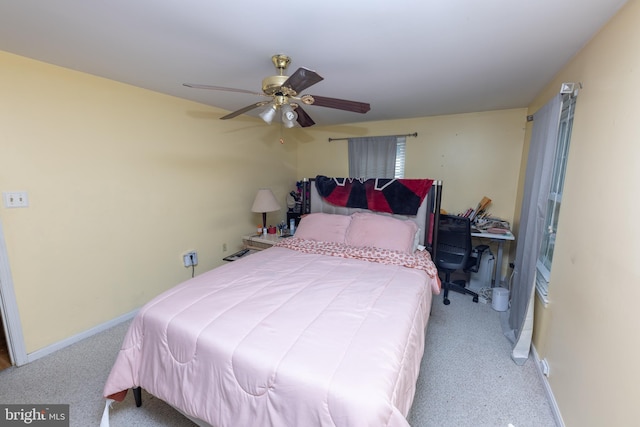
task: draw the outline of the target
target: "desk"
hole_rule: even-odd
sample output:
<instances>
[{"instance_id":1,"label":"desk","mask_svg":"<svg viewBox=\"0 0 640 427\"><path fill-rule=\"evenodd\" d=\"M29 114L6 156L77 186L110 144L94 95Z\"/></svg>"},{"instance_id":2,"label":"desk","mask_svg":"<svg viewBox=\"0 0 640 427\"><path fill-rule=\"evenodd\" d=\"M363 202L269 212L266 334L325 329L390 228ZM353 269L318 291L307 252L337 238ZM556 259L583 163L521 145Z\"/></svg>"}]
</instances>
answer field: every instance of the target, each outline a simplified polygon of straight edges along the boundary
<instances>
[{"instance_id":1,"label":"desk","mask_svg":"<svg viewBox=\"0 0 640 427\"><path fill-rule=\"evenodd\" d=\"M501 286L501 279L503 250L503 246L505 241L511 241L516 240L514 236L510 231L506 234L489 233L485 231L481 232L471 232L472 237L489 239L498 242L498 250L496 262L496 267L494 277L494 286Z\"/></svg>"}]
</instances>

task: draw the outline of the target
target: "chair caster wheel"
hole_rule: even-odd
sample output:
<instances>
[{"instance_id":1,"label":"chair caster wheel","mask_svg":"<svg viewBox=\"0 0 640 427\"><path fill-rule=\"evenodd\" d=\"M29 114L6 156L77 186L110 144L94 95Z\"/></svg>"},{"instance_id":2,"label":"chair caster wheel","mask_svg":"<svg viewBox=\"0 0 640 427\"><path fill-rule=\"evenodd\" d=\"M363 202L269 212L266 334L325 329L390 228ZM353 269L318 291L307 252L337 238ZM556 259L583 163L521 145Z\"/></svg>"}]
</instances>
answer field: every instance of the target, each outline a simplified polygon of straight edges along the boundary
<instances>
[{"instance_id":1,"label":"chair caster wheel","mask_svg":"<svg viewBox=\"0 0 640 427\"><path fill-rule=\"evenodd\" d=\"M473 298L473 302L476 303L480 302L479 301L478 297L474 296Z\"/></svg>"},{"instance_id":2,"label":"chair caster wheel","mask_svg":"<svg viewBox=\"0 0 640 427\"><path fill-rule=\"evenodd\" d=\"M450 304L450 300L448 299L444 299L443 301L444 305L448 305Z\"/></svg>"}]
</instances>

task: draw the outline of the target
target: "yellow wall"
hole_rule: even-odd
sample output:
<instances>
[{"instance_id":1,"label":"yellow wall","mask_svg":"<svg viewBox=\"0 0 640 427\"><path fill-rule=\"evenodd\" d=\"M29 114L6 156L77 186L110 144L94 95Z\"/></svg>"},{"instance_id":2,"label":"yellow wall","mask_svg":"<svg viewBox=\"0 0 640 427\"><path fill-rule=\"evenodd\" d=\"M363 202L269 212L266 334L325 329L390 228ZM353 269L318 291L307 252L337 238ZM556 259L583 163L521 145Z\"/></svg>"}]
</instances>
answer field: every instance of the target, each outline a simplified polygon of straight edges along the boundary
<instances>
[{"instance_id":1,"label":"yellow wall","mask_svg":"<svg viewBox=\"0 0 640 427\"><path fill-rule=\"evenodd\" d=\"M455 212L474 205L485 194L493 199L491 212L518 223L524 162L521 158L531 131L524 118L545 104L563 81L584 83L578 99L548 305L536 304L535 345L541 357L547 358L551 367L550 384L567 426L634 425L640 368L634 357L639 353L637 303L640 299L640 274L635 261L640 248L637 189L640 178L637 117L640 23L640 6L633 0L573 59L526 110L510 110L298 130L286 134L286 143L280 146L278 128L265 128L258 120L242 117L229 121L219 121L220 110L0 52L0 191L26 190L30 197L29 209L0 209L16 295L28 352L32 352L135 309L161 291L190 277L190 271L181 266L180 254L189 249L199 250L200 272L221 264L223 242L238 248L240 235L254 228L259 216L248 212L257 187L270 186L282 201L296 179L321 174L338 176L347 174L346 141L327 142L327 138L419 132L417 138L407 138L407 178L430 176L444 181L443 208Z\"/></svg>"},{"instance_id":2,"label":"yellow wall","mask_svg":"<svg viewBox=\"0 0 640 427\"><path fill-rule=\"evenodd\" d=\"M0 52L0 125L3 130L0 163L0 191L28 191L30 206L25 209L0 209L19 312L28 354L136 309L158 293L190 277L190 271L181 265L181 254L194 248L199 254L198 273L222 264L222 245L227 242L230 252L240 246L240 235L253 230L260 216L248 212L257 187L270 186L283 203L296 179L318 175L343 176L348 172L346 141L327 142L328 137L389 134L418 132L418 137L407 139L406 177L432 177L444 181L443 207L453 213L475 205L484 194L492 199L491 212L508 220L512 220L523 141L526 111L522 109L283 131L276 126L266 127L258 120L243 116L230 121L219 121L221 110L5 53ZM284 216L285 210L269 216L274 223Z\"/></svg>"},{"instance_id":3,"label":"yellow wall","mask_svg":"<svg viewBox=\"0 0 640 427\"><path fill-rule=\"evenodd\" d=\"M531 105L530 112L535 111L557 93L561 82L582 82L584 88L580 91L577 102L554 258L550 281L549 304L546 308L537 300L534 343L541 357L547 358L550 366L549 382L567 426L629 426L638 424L637 405L639 396L640 371L637 356L640 352L638 305L640 298L640 269L636 266L640 247L640 233L638 187L640 180L640 131L638 125L640 90L638 75L640 68L640 3L632 0L607 25L558 75Z\"/></svg>"},{"instance_id":4,"label":"yellow wall","mask_svg":"<svg viewBox=\"0 0 640 427\"><path fill-rule=\"evenodd\" d=\"M417 137L407 137L405 177L410 178L435 178L443 181L443 192L442 207L449 212L458 213L470 207L474 208L484 195L492 199L489 211L494 215L512 222L514 215L527 113L526 109L512 109L488 112L372 122L332 127L325 127L315 133L316 139L299 143L298 162L298 177L312 177L318 174L333 176L348 176L347 141L328 142L328 138L418 133ZM509 242L505 246L505 261L503 265L503 277L507 275ZM496 245L492 251L496 254Z\"/></svg>"},{"instance_id":5,"label":"yellow wall","mask_svg":"<svg viewBox=\"0 0 640 427\"><path fill-rule=\"evenodd\" d=\"M210 107L0 52L0 191L28 191L29 208L0 210L27 354L91 328L137 308L162 291L190 277L192 271L182 266L181 253L195 248L200 256L196 274L222 263L222 243L228 243L229 252L241 246L241 235L254 230L261 217L249 211L257 188L270 186L285 207L285 195L294 187L296 176L295 137L282 146L274 126L267 133L259 120L244 117L230 121L218 121L222 111ZM276 219L285 217L285 209L268 217Z\"/></svg>"}]
</instances>

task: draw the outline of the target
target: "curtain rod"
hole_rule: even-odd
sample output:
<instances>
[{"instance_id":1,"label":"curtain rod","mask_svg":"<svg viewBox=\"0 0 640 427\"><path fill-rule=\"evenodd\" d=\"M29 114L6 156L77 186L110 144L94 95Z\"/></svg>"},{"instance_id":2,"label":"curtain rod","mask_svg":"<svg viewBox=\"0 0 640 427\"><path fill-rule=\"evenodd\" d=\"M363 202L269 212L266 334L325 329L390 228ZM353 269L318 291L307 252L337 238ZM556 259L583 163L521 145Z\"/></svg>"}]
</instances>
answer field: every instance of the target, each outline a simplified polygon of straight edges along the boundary
<instances>
[{"instance_id":1,"label":"curtain rod","mask_svg":"<svg viewBox=\"0 0 640 427\"><path fill-rule=\"evenodd\" d=\"M359 137L349 138L328 138L329 142L342 140L357 139L366 138L387 137L417 137L419 133L415 132L411 134L394 135L376 136Z\"/></svg>"},{"instance_id":2,"label":"curtain rod","mask_svg":"<svg viewBox=\"0 0 640 427\"><path fill-rule=\"evenodd\" d=\"M582 82L576 82L578 83L570 82L563 82L560 89L559 94L563 95L567 95L571 97L577 97L578 93L583 87ZM531 122L534 121L534 115L527 115L526 118L527 122Z\"/></svg>"}]
</instances>

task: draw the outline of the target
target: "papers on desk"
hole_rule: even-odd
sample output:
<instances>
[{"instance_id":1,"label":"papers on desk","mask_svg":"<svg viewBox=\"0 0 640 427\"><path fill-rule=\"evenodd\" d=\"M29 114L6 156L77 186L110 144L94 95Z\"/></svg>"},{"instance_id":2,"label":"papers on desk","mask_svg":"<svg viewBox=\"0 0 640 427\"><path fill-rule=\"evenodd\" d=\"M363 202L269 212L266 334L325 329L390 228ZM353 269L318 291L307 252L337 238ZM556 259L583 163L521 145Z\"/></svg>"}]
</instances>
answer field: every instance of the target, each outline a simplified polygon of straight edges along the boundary
<instances>
[{"instance_id":1,"label":"papers on desk","mask_svg":"<svg viewBox=\"0 0 640 427\"><path fill-rule=\"evenodd\" d=\"M506 234L510 232L510 227L509 222L500 219L494 218L483 219L477 218L473 227L480 232L486 232L494 234Z\"/></svg>"},{"instance_id":2,"label":"papers on desk","mask_svg":"<svg viewBox=\"0 0 640 427\"><path fill-rule=\"evenodd\" d=\"M490 217L486 209L491 202L491 199L485 196L481 200L475 209L470 208L464 213L459 216L467 217L471 220L473 229L478 233L486 233L498 235L506 235L510 234L510 225L508 221L505 221L499 218L494 218Z\"/></svg>"},{"instance_id":3,"label":"papers on desk","mask_svg":"<svg viewBox=\"0 0 640 427\"><path fill-rule=\"evenodd\" d=\"M485 230L485 231L492 234L508 234L509 232L509 230L508 229L498 228L489 228Z\"/></svg>"}]
</instances>

